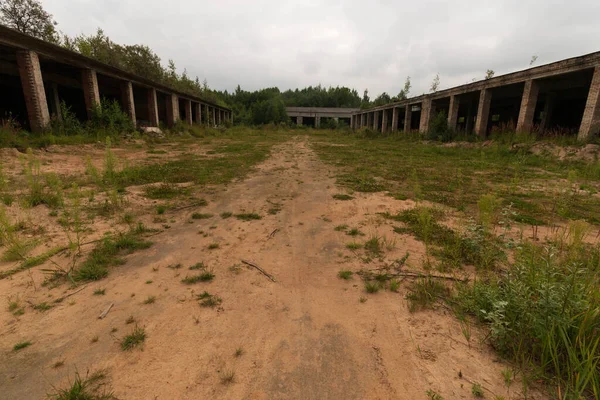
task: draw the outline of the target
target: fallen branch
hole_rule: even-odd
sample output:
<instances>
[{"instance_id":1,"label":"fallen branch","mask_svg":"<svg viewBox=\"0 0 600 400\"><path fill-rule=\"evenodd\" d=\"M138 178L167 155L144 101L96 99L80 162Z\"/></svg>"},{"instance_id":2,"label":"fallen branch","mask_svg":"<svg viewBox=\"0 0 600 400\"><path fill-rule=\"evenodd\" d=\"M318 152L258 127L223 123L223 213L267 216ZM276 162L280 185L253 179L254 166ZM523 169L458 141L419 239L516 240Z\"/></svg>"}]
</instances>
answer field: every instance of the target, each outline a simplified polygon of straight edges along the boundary
<instances>
[{"instance_id":1,"label":"fallen branch","mask_svg":"<svg viewBox=\"0 0 600 400\"><path fill-rule=\"evenodd\" d=\"M107 308L99 317L99 319L104 319L109 312L112 308L114 305L114 303L111 303Z\"/></svg>"},{"instance_id":2,"label":"fallen branch","mask_svg":"<svg viewBox=\"0 0 600 400\"><path fill-rule=\"evenodd\" d=\"M60 298L55 301L57 302L61 302L67 298L82 291L83 290L88 286L86 285L84 285L84 286L73 292Z\"/></svg>"},{"instance_id":3,"label":"fallen branch","mask_svg":"<svg viewBox=\"0 0 600 400\"><path fill-rule=\"evenodd\" d=\"M272 233L271 231L271 234L269 234L268 239L272 238L280 229L279 228L275 229Z\"/></svg>"},{"instance_id":4,"label":"fallen branch","mask_svg":"<svg viewBox=\"0 0 600 400\"><path fill-rule=\"evenodd\" d=\"M271 275L265 271L260 267L254 263L245 260L241 260L241 262L254 268L258 270L259 271L273 282L276 282L275 278Z\"/></svg>"}]
</instances>

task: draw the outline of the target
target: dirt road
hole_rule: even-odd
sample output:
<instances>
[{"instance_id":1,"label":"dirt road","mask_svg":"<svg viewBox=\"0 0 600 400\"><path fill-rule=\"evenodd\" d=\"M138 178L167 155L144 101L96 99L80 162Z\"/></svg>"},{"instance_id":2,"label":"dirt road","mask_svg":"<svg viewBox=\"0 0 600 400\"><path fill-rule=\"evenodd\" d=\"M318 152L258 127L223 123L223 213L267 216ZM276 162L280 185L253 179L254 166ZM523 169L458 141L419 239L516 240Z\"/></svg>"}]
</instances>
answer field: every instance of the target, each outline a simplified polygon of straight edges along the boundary
<instances>
[{"instance_id":1,"label":"dirt road","mask_svg":"<svg viewBox=\"0 0 600 400\"><path fill-rule=\"evenodd\" d=\"M41 399L53 386L64 386L78 372L107 368L116 397L127 399L427 399L426 390L433 389L446 399L471 398L471 382L478 382L497 395L507 396L500 372L505 367L481 341L482 336L473 326L470 347L455 317L443 310L409 313L405 296L407 289L367 294L359 277L347 282L337 277L339 269L377 268L378 263L363 264L361 252L347 249L346 244L354 239L333 229L342 224L359 228L367 235L386 237L390 244L384 258L394 260L410 251L409 266L420 266L424 246L409 236L394 234L391 225L376 214L385 211L395 212L413 205L411 201L398 201L381 194L355 194L351 201L333 200L332 195L344 191L335 185L333 168L324 165L310 148L309 138L296 138L274 148L271 157L246 179L214 190L202 212L215 214L211 219L188 221L194 208L169 215L171 228L152 238L154 246L129 256L125 265L113 269L107 279L96 282L44 314L27 315L17 324L9 322L9 313L2 313L1 332L0 398L13 399ZM118 341L134 327L126 321L131 315L148 334L142 350L122 351ZM202 261L217 275L212 282L186 285L181 282L191 265ZM222 298L220 308L201 308L194 296L205 290ZM218 216L224 212L256 212L264 218L246 222ZM0 290L9 291L21 286L28 291L26 273L11 280L0 281ZM252 267L230 268L245 259L256 263L277 278L273 283ZM10 352L11 345L26 338L34 343L26 352ZM97 316L113 301L115 305L106 318L100 321ZM222 383L223 376L233 371L233 384ZM95 288L106 288L106 296L92 296ZM142 304L148 296L157 296L154 304ZM65 360L62 368L51 367L57 360ZM182 263L183 269L171 269L166 266ZM219 248L208 250L210 243L219 243ZM268 210L281 208L274 216Z\"/></svg>"}]
</instances>

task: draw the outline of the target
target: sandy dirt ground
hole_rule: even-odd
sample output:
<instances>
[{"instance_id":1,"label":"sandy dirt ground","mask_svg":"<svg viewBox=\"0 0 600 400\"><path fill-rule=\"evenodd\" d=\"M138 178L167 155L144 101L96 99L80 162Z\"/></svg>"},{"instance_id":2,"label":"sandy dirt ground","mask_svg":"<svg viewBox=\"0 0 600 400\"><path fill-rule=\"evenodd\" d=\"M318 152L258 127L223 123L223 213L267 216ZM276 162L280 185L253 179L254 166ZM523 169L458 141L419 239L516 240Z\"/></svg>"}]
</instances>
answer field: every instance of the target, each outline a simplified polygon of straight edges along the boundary
<instances>
[{"instance_id":1,"label":"sandy dirt ground","mask_svg":"<svg viewBox=\"0 0 600 400\"><path fill-rule=\"evenodd\" d=\"M471 382L478 382L486 389L486 398L522 399L519 380L507 392L500 371L507 367L484 342L484 334L473 324L470 344L464 337L458 320L446 309L410 313L405 298L407 282L398 293L386 291L368 295L358 275L348 282L336 277L340 269L378 268L380 261L364 264L361 251L350 251L345 244L354 240L333 227L342 224L357 227L367 235L380 235L394 245L383 256L390 261L409 253L408 268L418 269L424 253L423 245L410 236L394 234L392 225L376 213L388 211L392 213L415 206L411 201L398 201L382 194L355 194L355 200L339 201L331 196L344 191L335 185L333 168L323 164L312 150L308 138L297 137L273 149L272 156L245 180L210 189L208 207L187 209L169 214L171 228L151 238L155 245L127 257L127 264L112 269L108 278L91 284L43 314L29 309L23 316L15 317L4 308L0 312L0 399L42 399L55 387L65 387L75 375L106 368L114 394L121 399L427 399L426 391L431 388L447 399L472 399ZM53 289L39 287L43 274L37 268L0 281L1 301L19 293L21 300L50 301L74 290L64 286ZM142 348L127 352L121 351L120 340L134 328L125 322L131 315L148 335ZM180 280L192 272L187 267L202 261L217 275L212 282L185 285ZM201 308L195 296L205 290L222 298L220 308ZM246 222L218 216L224 212L257 212L264 219ZM251 267L230 268L243 260L253 261L276 278L274 283ZM215 214L211 219L189 222L190 214L196 211ZM24 340L32 341L33 345L16 353L11 346ZM224 384L220 378L233 371L234 383ZM110 303L115 305L105 319L97 318ZM98 288L106 288L105 296L91 295ZM154 304L142 303L149 296L157 296ZM273 216L266 211L275 207L281 210ZM220 248L208 250L210 243L218 243ZM53 368L55 362L65 360L61 368ZM181 262L182 269L167 268ZM237 348L244 349L241 356L234 355Z\"/></svg>"}]
</instances>

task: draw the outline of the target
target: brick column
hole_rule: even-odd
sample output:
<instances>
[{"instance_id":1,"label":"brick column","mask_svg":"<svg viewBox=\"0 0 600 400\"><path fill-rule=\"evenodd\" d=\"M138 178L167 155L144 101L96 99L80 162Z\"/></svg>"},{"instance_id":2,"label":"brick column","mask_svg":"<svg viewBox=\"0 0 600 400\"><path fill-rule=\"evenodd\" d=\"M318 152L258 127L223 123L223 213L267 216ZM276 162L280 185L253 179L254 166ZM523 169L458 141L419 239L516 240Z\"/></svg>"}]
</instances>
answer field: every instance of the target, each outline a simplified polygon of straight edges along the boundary
<instances>
[{"instance_id":1,"label":"brick column","mask_svg":"<svg viewBox=\"0 0 600 400\"><path fill-rule=\"evenodd\" d=\"M421 110L419 128L420 133L426 133L429 129L429 125L431 117L432 109L432 101L429 97L423 100L421 106Z\"/></svg>"},{"instance_id":2,"label":"brick column","mask_svg":"<svg viewBox=\"0 0 600 400\"><path fill-rule=\"evenodd\" d=\"M398 131L399 119L399 108L397 107L393 107L392 116L391 127L391 131L394 132Z\"/></svg>"},{"instance_id":3,"label":"brick column","mask_svg":"<svg viewBox=\"0 0 600 400\"><path fill-rule=\"evenodd\" d=\"M23 50L17 52L17 61L20 77L25 99L31 131L38 132L44 129L50 123L50 118L39 60L37 53Z\"/></svg>"},{"instance_id":4,"label":"brick column","mask_svg":"<svg viewBox=\"0 0 600 400\"><path fill-rule=\"evenodd\" d=\"M177 123L180 119L179 106L179 100L178 96L174 94L169 94L171 95L167 95L166 109L167 113L167 123L170 128Z\"/></svg>"},{"instance_id":5,"label":"brick column","mask_svg":"<svg viewBox=\"0 0 600 400\"><path fill-rule=\"evenodd\" d=\"M147 88L147 100L148 114L149 122L150 126L157 127L159 126L159 118L157 100L157 96L155 88Z\"/></svg>"},{"instance_id":6,"label":"brick column","mask_svg":"<svg viewBox=\"0 0 600 400\"><path fill-rule=\"evenodd\" d=\"M450 98L450 102L448 114L448 128L454 131L457 127L458 116L460 103L460 99L457 95L452 95Z\"/></svg>"},{"instance_id":7,"label":"brick column","mask_svg":"<svg viewBox=\"0 0 600 400\"><path fill-rule=\"evenodd\" d=\"M492 95L490 89L484 89L480 91L480 96L476 121L475 126L475 133L482 138L486 136Z\"/></svg>"},{"instance_id":8,"label":"brick column","mask_svg":"<svg viewBox=\"0 0 600 400\"><path fill-rule=\"evenodd\" d=\"M579 131L578 138L579 141L587 141L600 134L600 66L596 66L588 94L588 96L584 112Z\"/></svg>"},{"instance_id":9,"label":"brick column","mask_svg":"<svg viewBox=\"0 0 600 400\"><path fill-rule=\"evenodd\" d=\"M533 128L533 122L539 91L539 86L537 82L533 80L529 80L525 82L523 94L516 129L517 131L528 132Z\"/></svg>"},{"instance_id":10,"label":"brick column","mask_svg":"<svg viewBox=\"0 0 600 400\"><path fill-rule=\"evenodd\" d=\"M120 83L122 102L124 110L128 115L132 121L134 126L136 126L136 115L134 97L132 83L129 81L125 81Z\"/></svg>"},{"instance_id":11,"label":"brick column","mask_svg":"<svg viewBox=\"0 0 600 400\"><path fill-rule=\"evenodd\" d=\"M381 111L382 113L382 124L381 131L382 133L386 133L388 129L387 127L388 123L388 110L385 110L385 109Z\"/></svg>"},{"instance_id":12,"label":"brick column","mask_svg":"<svg viewBox=\"0 0 600 400\"><path fill-rule=\"evenodd\" d=\"M95 70L88 69L84 69L82 72L82 87L84 95L85 103L88 115L88 119L92 117L94 107L100 104L100 99L98 83L97 78L97 74Z\"/></svg>"},{"instance_id":13,"label":"brick column","mask_svg":"<svg viewBox=\"0 0 600 400\"><path fill-rule=\"evenodd\" d=\"M184 108L185 120L189 126L193 124L192 115L192 108L191 101L188 99L183 99L184 103Z\"/></svg>"},{"instance_id":14,"label":"brick column","mask_svg":"<svg viewBox=\"0 0 600 400\"><path fill-rule=\"evenodd\" d=\"M405 108L405 113L404 128L404 132L410 132L412 124L411 125L412 113L411 105L407 104Z\"/></svg>"},{"instance_id":15,"label":"brick column","mask_svg":"<svg viewBox=\"0 0 600 400\"><path fill-rule=\"evenodd\" d=\"M372 129L375 131L379 130L378 129L379 111L375 111L373 112L372 123Z\"/></svg>"}]
</instances>

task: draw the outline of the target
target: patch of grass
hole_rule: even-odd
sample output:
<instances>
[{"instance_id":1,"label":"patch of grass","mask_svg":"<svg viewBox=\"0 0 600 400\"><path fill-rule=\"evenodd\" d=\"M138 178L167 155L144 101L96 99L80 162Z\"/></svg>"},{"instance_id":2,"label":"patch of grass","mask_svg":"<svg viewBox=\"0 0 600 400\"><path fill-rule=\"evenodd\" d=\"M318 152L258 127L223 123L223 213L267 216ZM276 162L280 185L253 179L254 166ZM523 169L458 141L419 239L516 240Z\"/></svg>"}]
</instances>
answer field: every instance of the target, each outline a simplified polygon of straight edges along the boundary
<instances>
[{"instance_id":1,"label":"patch of grass","mask_svg":"<svg viewBox=\"0 0 600 400\"><path fill-rule=\"evenodd\" d=\"M362 296L359 298L359 302L362 303L366 303L368 299L366 297Z\"/></svg>"},{"instance_id":2,"label":"patch of grass","mask_svg":"<svg viewBox=\"0 0 600 400\"><path fill-rule=\"evenodd\" d=\"M142 345L146 339L146 334L144 329L136 325L132 333L124 337L121 342L121 349L124 351L129 351L133 349Z\"/></svg>"},{"instance_id":3,"label":"patch of grass","mask_svg":"<svg viewBox=\"0 0 600 400\"><path fill-rule=\"evenodd\" d=\"M153 280L148 280L144 283L147 284L152 284L153 282Z\"/></svg>"},{"instance_id":4,"label":"patch of grass","mask_svg":"<svg viewBox=\"0 0 600 400\"><path fill-rule=\"evenodd\" d=\"M349 270L342 270L338 272L338 276L340 279L349 280L352 278L353 272Z\"/></svg>"},{"instance_id":5,"label":"patch of grass","mask_svg":"<svg viewBox=\"0 0 600 400\"><path fill-rule=\"evenodd\" d=\"M361 244L356 242L346 243L346 248L352 250L357 250L362 248L364 246Z\"/></svg>"},{"instance_id":6,"label":"patch of grass","mask_svg":"<svg viewBox=\"0 0 600 400\"><path fill-rule=\"evenodd\" d=\"M399 281L396 279L392 279L389 283L389 290L393 292L398 292L400 287L400 281Z\"/></svg>"},{"instance_id":7,"label":"patch of grass","mask_svg":"<svg viewBox=\"0 0 600 400\"><path fill-rule=\"evenodd\" d=\"M410 292L405 296L409 303L409 311L414 312L420 309L431 307L439 301L449 297L449 289L442 283L430 277L426 277L418 279L411 285Z\"/></svg>"},{"instance_id":8,"label":"patch of grass","mask_svg":"<svg viewBox=\"0 0 600 400\"><path fill-rule=\"evenodd\" d=\"M69 387L65 389L54 389L54 393L48 394L48 398L55 400L118 400L113 394L112 392L107 392L104 388L106 384L107 377L105 371L98 371L83 378L77 372L73 382L69 384Z\"/></svg>"},{"instance_id":9,"label":"patch of grass","mask_svg":"<svg viewBox=\"0 0 600 400\"><path fill-rule=\"evenodd\" d=\"M382 240L379 236L374 236L367 240L364 245L364 249L372 255L375 256L380 256L383 251L383 245Z\"/></svg>"},{"instance_id":10,"label":"patch of grass","mask_svg":"<svg viewBox=\"0 0 600 400\"><path fill-rule=\"evenodd\" d=\"M213 280L215 276L211 271L206 271L202 273L197 275L190 276L186 276L181 282L187 284L193 284L199 282L208 282Z\"/></svg>"},{"instance_id":11,"label":"patch of grass","mask_svg":"<svg viewBox=\"0 0 600 400\"><path fill-rule=\"evenodd\" d=\"M235 372L230 370L228 370L221 373L220 378L222 384L227 385L231 384L235 382Z\"/></svg>"},{"instance_id":12,"label":"patch of grass","mask_svg":"<svg viewBox=\"0 0 600 400\"><path fill-rule=\"evenodd\" d=\"M482 387L481 384L477 383L473 383L472 386L472 393L475 397L482 398L484 397L484 392Z\"/></svg>"},{"instance_id":13,"label":"patch of grass","mask_svg":"<svg viewBox=\"0 0 600 400\"><path fill-rule=\"evenodd\" d=\"M428 389L426 392L426 394L430 400L444 400L442 396L433 390L432 389Z\"/></svg>"},{"instance_id":14,"label":"patch of grass","mask_svg":"<svg viewBox=\"0 0 600 400\"><path fill-rule=\"evenodd\" d=\"M217 243L212 243L210 244L209 244L207 248L210 250L217 249L221 246Z\"/></svg>"},{"instance_id":15,"label":"patch of grass","mask_svg":"<svg viewBox=\"0 0 600 400\"><path fill-rule=\"evenodd\" d=\"M163 183L157 186L150 186L145 188L145 196L151 199L172 199L176 197L189 194L189 188L182 188L176 185L167 183Z\"/></svg>"},{"instance_id":16,"label":"patch of grass","mask_svg":"<svg viewBox=\"0 0 600 400\"><path fill-rule=\"evenodd\" d=\"M191 217L196 220L205 219L209 219L213 217L213 214L199 213L193 213Z\"/></svg>"},{"instance_id":17,"label":"patch of grass","mask_svg":"<svg viewBox=\"0 0 600 400\"><path fill-rule=\"evenodd\" d=\"M355 237L358 236L364 236L364 232L363 234L358 228L353 228L346 232L347 234L347 235Z\"/></svg>"},{"instance_id":18,"label":"patch of grass","mask_svg":"<svg viewBox=\"0 0 600 400\"><path fill-rule=\"evenodd\" d=\"M380 283L376 281L372 282L373 281L367 281L364 286L367 293L369 293L373 294L378 292L381 288L381 287Z\"/></svg>"},{"instance_id":19,"label":"patch of grass","mask_svg":"<svg viewBox=\"0 0 600 400\"><path fill-rule=\"evenodd\" d=\"M346 194L336 194L332 196L334 199L339 200L345 201L349 200L353 200L355 198L351 196Z\"/></svg>"},{"instance_id":20,"label":"patch of grass","mask_svg":"<svg viewBox=\"0 0 600 400\"><path fill-rule=\"evenodd\" d=\"M231 217L234 214L231 212L224 212L220 214L220 216L222 219L226 219Z\"/></svg>"},{"instance_id":21,"label":"patch of grass","mask_svg":"<svg viewBox=\"0 0 600 400\"><path fill-rule=\"evenodd\" d=\"M184 266L180 263L176 264L171 264L167 266L167 268L172 269L179 269L183 267Z\"/></svg>"},{"instance_id":22,"label":"patch of grass","mask_svg":"<svg viewBox=\"0 0 600 400\"><path fill-rule=\"evenodd\" d=\"M155 303L156 299L156 297L154 296L148 296L146 300L144 300L143 304L147 304L146 305Z\"/></svg>"},{"instance_id":23,"label":"patch of grass","mask_svg":"<svg viewBox=\"0 0 600 400\"><path fill-rule=\"evenodd\" d=\"M23 341L25 342L20 342L14 345L13 347L13 351L18 351L28 347L32 345L33 343L29 341Z\"/></svg>"},{"instance_id":24,"label":"patch of grass","mask_svg":"<svg viewBox=\"0 0 600 400\"><path fill-rule=\"evenodd\" d=\"M14 316L19 316L24 315L25 311L24 307L22 307L19 299L13 300L9 298L8 305L8 311Z\"/></svg>"},{"instance_id":25,"label":"patch of grass","mask_svg":"<svg viewBox=\"0 0 600 400\"><path fill-rule=\"evenodd\" d=\"M106 291L106 289L96 289L93 293L93 295L97 295L95 296L101 295L105 295Z\"/></svg>"},{"instance_id":26,"label":"patch of grass","mask_svg":"<svg viewBox=\"0 0 600 400\"><path fill-rule=\"evenodd\" d=\"M130 316L130 318L129 316L125 322L127 324L131 324L135 322L135 320L133 316Z\"/></svg>"},{"instance_id":27,"label":"patch of grass","mask_svg":"<svg viewBox=\"0 0 600 400\"><path fill-rule=\"evenodd\" d=\"M342 232L340 231L346 231L348 229L348 225L342 224L344 225L339 225L334 228L335 232L336 231Z\"/></svg>"},{"instance_id":28,"label":"patch of grass","mask_svg":"<svg viewBox=\"0 0 600 400\"><path fill-rule=\"evenodd\" d=\"M150 247L153 243L141 239L135 232L131 232L123 234L119 234L114 237L108 237L102 240L92 251L84 262L74 274L75 281L94 281L102 279L109 275L108 267L123 264L124 260L119 256L122 254L130 254L137 250L146 249Z\"/></svg>"},{"instance_id":29,"label":"patch of grass","mask_svg":"<svg viewBox=\"0 0 600 400\"><path fill-rule=\"evenodd\" d=\"M213 295L205 291L201 294L196 297L199 301L200 306L205 307L212 308L221 304L223 300L219 297L215 295Z\"/></svg>"},{"instance_id":30,"label":"patch of grass","mask_svg":"<svg viewBox=\"0 0 600 400\"><path fill-rule=\"evenodd\" d=\"M44 312L49 310L54 307L53 305L46 303L48 302L43 302L33 306L33 308L34 310Z\"/></svg>"},{"instance_id":31,"label":"patch of grass","mask_svg":"<svg viewBox=\"0 0 600 400\"><path fill-rule=\"evenodd\" d=\"M189 267L189 270L205 270L206 268L205 264L203 262L199 262L195 264L194 265Z\"/></svg>"},{"instance_id":32,"label":"patch of grass","mask_svg":"<svg viewBox=\"0 0 600 400\"><path fill-rule=\"evenodd\" d=\"M162 215L166 212L167 208L167 206L163 205L159 205L157 206L156 207L156 212L158 215Z\"/></svg>"},{"instance_id":33,"label":"patch of grass","mask_svg":"<svg viewBox=\"0 0 600 400\"><path fill-rule=\"evenodd\" d=\"M263 218L259 215L255 213L243 213L239 214L236 214L235 217L239 220L244 221L259 220Z\"/></svg>"},{"instance_id":34,"label":"patch of grass","mask_svg":"<svg viewBox=\"0 0 600 400\"><path fill-rule=\"evenodd\" d=\"M234 354L235 357L241 357L244 353L244 352L243 348L239 347L241 348L237 348Z\"/></svg>"}]
</instances>

